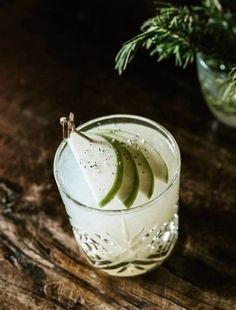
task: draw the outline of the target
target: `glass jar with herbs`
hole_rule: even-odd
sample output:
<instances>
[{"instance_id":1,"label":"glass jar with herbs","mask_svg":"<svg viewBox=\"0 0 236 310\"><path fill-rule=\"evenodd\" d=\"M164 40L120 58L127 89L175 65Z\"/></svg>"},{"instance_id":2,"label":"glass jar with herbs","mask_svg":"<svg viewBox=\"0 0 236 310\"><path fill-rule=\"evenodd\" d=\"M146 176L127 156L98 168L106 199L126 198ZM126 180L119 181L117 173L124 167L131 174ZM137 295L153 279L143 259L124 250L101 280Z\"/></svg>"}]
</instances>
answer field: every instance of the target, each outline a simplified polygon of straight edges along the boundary
<instances>
[{"instance_id":1,"label":"glass jar with herbs","mask_svg":"<svg viewBox=\"0 0 236 310\"><path fill-rule=\"evenodd\" d=\"M231 65L227 65L222 62L221 63L213 59L209 59L199 52L196 56L196 60L198 75L199 80L204 98L213 114L222 122L227 125L231 126L236 127L236 70L232 69Z\"/></svg>"},{"instance_id":2,"label":"glass jar with herbs","mask_svg":"<svg viewBox=\"0 0 236 310\"><path fill-rule=\"evenodd\" d=\"M160 4L157 8L155 16L145 21L141 28L141 33L136 36L124 44L116 56L116 68L120 74L125 70L128 64L134 57L138 50L143 49L148 50L150 55L156 57L158 62L174 56L176 65L184 68L196 59L198 74L203 94L210 109L217 118L226 125L236 127L236 27L234 15L229 8L224 8L219 0L203 0L199 5L185 5L177 7L171 4L164 3Z\"/></svg>"}]
</instances>

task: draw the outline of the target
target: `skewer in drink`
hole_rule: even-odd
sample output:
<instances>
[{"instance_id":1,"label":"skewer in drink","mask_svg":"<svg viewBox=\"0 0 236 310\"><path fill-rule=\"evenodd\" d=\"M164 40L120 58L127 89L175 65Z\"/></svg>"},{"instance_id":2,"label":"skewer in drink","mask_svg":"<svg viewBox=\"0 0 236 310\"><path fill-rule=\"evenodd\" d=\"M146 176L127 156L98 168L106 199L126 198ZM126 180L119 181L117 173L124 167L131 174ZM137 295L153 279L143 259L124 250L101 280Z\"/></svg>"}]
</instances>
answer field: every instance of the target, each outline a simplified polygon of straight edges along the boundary
<instances>
[{"instance_id":1,"label":"skewer in drink","mask_svg":"<svg viewBox=\"0 0 236 310\"><path fill-rule=\"evenodd\" d=\"M113 115L98 118L83 124L76 128L74 124L74 117L72 112L68 118L61 118L64 139L56 152L54 163L54 175L63 201L76 239L82 251L93 266L115 276L133 276L145 273L161 264L172 251L178 235L178 210L180 167L180 155L178 145L170 133L164 128L155 122L145 118L133 115Z\"/></svg>"}]
</instances>

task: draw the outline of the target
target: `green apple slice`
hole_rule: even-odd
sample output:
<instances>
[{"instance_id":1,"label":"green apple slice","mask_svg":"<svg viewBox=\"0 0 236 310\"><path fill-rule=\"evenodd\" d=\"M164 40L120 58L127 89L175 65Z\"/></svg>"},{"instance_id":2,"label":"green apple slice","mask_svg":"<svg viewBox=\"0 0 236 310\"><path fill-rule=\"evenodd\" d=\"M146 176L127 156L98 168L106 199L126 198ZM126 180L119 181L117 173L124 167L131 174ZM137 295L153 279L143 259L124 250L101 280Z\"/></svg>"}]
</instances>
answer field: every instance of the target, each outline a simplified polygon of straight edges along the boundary
<instances>
[{"instance_id":1,"label":"green apple slice","mask_svg":"<svg viewBox=\"0 0 236 310\"><path fill-rule=\"evenodd\" d=\"M120 131L115 131L113 134L117 136L121 136L124 138L132 140L134 145L138 144L138 146L145 156L148 162L155 177L166 183L168 183L169 179L168 167L165 161L159 152L148 143L141 138L134 135L128 132L119 130Z\"/></svg>"},{"instance_id":2,"label":"green apple slice","mask_svg":"<svg viewBox=\"0 0 236 310\"><path fill-rule=\"evenodd\" d=\"M151 168L147 160L143 154L142 151L138 150L133 146L129 145L127 146L130 151L135 162L137 167L140 181L140 187L139 185L140 191L142 191L149 199L152 197L154 189L154 176Z\"/></svg>"},{"instance_id":3,"label":"green apple slice","mask_svg":"<svg viewBox=\"0 0 236 310\"><path fill-rule=\"evenodd\" d=\"M124 146L116 139L111 138L107 136L102 136L106 139L111 142L114 147L119 149L120 153L122 157L123 169L123 177L121 185L118 192L117 196L126 207L126 208L130 208L133 204L137 196L139 187L139 179L137 167L135 162L131 154L128 149Z\"/></svg>"},{"instance_id":4,"label":"green apple slice","mask_svg":"<svg viewBox=\"0 0 236 310\"><path fill-rule=\"evenodd\" d=\"M111 201L115 197L121 186L123 175L123 162L121 153L118 147L102 137L91 133L86 133L86 136L93 140L92 142L73 131L67 141L82 171L86 181L96 201L100 207L103 207Z\"/></svg>"},{"instance_id":5,"label":"green apple slice","mask_svg":"<svg viewBox=\"0 0 236 310\"><path fill-rule=\"evenodd\" d=\"M148 161L147 160L143 154L141 150L134 145L130 144L127 142L127 138L122 137L121 135L117 135L112 132L107 131L106 136L108 136L115 141L119 141L122 146L127 150L128 150L137 168L139 181L139 190L145 194L149 199L152 197L154 189L154 176L151 168ZM124 175L126 172L124 168L124 170Z\"/></svg>"},{"instance_id":6,"label":"green apple slice","mask_svg":"<svg viewBox=\"0 0 236 310\"><path fill-rule=\"evenodd\" d=\"M118 197L123 203L127 208L130 208L133 204L137 196L139 188L139 179L138 170L135 162L133 158L128 149L123 146L120 143L121 149L121 153L123 158L124 170L123 168L124 176L123 181L119 191L118 193Z\"/></svg>"},{"instance_id":7,"label":"green apple slice","mask_svg":"<svg viewBox=\"0 0 236 310\"><path fill-rule=\"evenodd\" d=\"M121 151L117 142L118 141L111 141L110 138L104 136L103 138L110 143L114 150L116 155L116 169L115 178L112 184L111 188L110 188L105 196L99 203L100 206L103 207L107 204L115 197L117 193L120 189L122 183L123 175L123 170L124 172L123 165L123 159ZM103 149L105 153L107 151ZM110 158L107 159L110 160Z\"/></svg>"}]
</instances>

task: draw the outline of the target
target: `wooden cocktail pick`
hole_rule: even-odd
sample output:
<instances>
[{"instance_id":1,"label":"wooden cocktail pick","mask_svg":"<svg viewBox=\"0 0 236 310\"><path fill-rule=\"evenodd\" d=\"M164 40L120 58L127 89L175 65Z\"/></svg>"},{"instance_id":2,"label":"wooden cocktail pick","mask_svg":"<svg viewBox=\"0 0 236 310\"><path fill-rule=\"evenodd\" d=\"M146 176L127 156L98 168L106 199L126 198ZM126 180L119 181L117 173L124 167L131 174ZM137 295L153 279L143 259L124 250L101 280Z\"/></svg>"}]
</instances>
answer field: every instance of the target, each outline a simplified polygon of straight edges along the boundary
<instances>
[{"instance_id":1,"label":"wooden cocktail pick","mask_svg":"<svg viewBox=\"0 0 236 310\"><path fill-rule=\"evenodd\" d=\"M62 133L63 139L65 139L69 138L71 133L74 132L78 134L89 141L90 142L94 142L94 140L93 140L89 137L80 131L76 130L75 124L74 121L74 114L71 112L70 111L69 117L61 117L60 119L60 123L62 126Z\"/></svg>"},{"instance_id":2,"label":"wooden cocktail pick","mask_svg":"<svg viewBox=\"0 0 236 310\"><path fill-rule=\"evenodd\" d=\"M62 131L63 129L62 136L63 134L63 139L66 138L66 139L70 137L71 132L75 130L74 118L74 114L71 112L70 111L69 117L61 117L60 119L60 123L62 126Z\"/></svg>"}]
</instances>

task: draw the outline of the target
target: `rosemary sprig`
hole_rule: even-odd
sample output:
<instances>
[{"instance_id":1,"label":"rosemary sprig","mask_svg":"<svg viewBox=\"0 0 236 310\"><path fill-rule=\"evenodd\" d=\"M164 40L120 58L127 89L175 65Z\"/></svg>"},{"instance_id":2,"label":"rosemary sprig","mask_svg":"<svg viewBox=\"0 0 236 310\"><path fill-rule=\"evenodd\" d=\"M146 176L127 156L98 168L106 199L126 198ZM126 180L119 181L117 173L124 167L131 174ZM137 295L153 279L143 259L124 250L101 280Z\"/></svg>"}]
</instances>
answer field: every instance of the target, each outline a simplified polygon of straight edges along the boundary
<instances>
[{"instance_id":1,"label":"rosemary sprig","mask_svg":"<svg viewBox=\"0 0 236 310\"><path fill-rule=\"evenodd\" d=\"M139 50L144 48L148 50L151 56L156 56L158 61L174 56L176 64L184 68L190 63L193 62L196 52L201 52L208 57L227 63L236 64L236 28L233 21L232 15L230 11L224 11L218 0L204 0L200 6L188 6L176 7L170 4L162 4L157 9L156 16L145 21L141 28L141 33L124 44L116 56L116 68L121 75L123 72Z\"/></svg>"}]
</instances>

